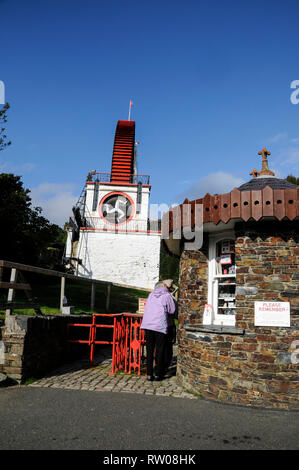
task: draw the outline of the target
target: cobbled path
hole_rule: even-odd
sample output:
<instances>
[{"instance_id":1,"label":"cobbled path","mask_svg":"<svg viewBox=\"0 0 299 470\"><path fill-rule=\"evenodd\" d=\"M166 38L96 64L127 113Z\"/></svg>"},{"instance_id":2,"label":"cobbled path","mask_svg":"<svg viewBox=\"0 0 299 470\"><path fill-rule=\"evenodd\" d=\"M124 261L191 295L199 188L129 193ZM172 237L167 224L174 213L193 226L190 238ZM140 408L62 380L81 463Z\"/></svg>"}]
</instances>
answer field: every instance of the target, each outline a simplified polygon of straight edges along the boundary
<instances>
[{"instance_id":1,"label":"cobbled path","mask_svg":"<svg viewBox=\"0 0 299 470\"><path fill-rule=\"evenodd\" d=\"M107 348L102 350L95 355L94 364L91 368L89 365L89 360L85 358L64 365L60 367L41 378L36 380L28 385L32 387L43 387L67 389L76 389L80 390L121 392L126 393L166 396L170 396L191 399L196 399L197 397L183 389L176 377L176 347L175 347L172 365L164 380L159 382L148 382L146 375L138 375L134 373L128 374L121 372L114 374L109 374L112 366L111 349Z\"/></svg>"}]
</instances>

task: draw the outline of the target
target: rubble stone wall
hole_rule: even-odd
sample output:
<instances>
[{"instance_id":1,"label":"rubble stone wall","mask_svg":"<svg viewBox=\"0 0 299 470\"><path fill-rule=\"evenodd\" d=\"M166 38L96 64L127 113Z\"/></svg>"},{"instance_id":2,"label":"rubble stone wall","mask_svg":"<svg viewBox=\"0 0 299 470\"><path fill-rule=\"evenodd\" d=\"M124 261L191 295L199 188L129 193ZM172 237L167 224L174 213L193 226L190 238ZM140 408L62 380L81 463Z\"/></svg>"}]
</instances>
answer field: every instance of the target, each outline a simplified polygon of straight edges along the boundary
<instances>
[{"instance_id":1,"label":"rubble stone wall","mask_svg":"<svg viewBox=\"0 0 299 470\"><path fill-rule=\"evenodd\" d=\"M2 339L4 346L4 362L2 366L2 372L12 379L20 383L24 381L28 378L37 377L58 366L64 362L81 354L87 351L85 344L73 344L67 343L67 323L90 323L90 315L74 316L22 316L12 315L6 319L6 323L2 330Z\"/></svg>"},{"instance_id":2,"label":"rubble stone wall","mask_svg":"<svg viewBox=\"0 0 299 470\"><path fill-rule=\"evenodd\" d=\"M207 398L219 401L272 408L299 409L299 256L298 227L278 224L240 224L235 227L236 239L235 243L237 271L236 320L235 327L211 327L202 325L203 308L207 300L208 268L207 251L204 246L200 252L184 251L181 258L180 273L179 323L178 334L178 377L186 388L198 393ZM254 325L254 301L267 301L290 302L291 320L291 327L259 327Z\"/></svg>"}]
</instances>

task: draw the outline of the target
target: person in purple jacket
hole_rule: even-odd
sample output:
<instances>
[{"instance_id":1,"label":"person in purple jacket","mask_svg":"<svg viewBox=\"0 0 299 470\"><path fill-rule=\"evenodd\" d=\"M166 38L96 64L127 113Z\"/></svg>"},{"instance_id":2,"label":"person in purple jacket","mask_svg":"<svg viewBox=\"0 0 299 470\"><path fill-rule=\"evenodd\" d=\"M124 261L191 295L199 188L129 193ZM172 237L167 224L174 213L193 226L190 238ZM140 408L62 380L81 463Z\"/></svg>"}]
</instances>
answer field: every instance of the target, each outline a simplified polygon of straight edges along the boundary
<instances>
[{"instance_id":1,"label":"person in purple jacket","mask_svg":"<svg viewBox=\"0 0 299 470\"><path fill-rule=\"evenodd\" d=\"M141 327L145 331L147 358L147 375L149 381L158 380L162 380L164 377L165 354L166 338L168 326L168 314L174 314L176 309L175 302L166 285L162 280L155 285L155 289L150 294L146 302ZM154 377L153 370L154 354L156 364Z\"/></svg>"}]
</instances>

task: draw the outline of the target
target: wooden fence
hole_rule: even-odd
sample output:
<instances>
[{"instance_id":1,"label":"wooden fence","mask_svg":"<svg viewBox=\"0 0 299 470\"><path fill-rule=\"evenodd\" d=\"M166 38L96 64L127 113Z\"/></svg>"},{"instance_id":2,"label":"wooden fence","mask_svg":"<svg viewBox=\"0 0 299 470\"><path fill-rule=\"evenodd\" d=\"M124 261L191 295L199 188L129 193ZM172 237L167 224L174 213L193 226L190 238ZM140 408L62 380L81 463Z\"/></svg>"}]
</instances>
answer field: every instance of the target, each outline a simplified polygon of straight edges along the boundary
<instances>
[{"instance_id":1,"label":"wooden fence","mask_svg":"<svg viewBox=\"0 0 299 470\"><path fill-rule=\"evenodd\" d=\"M90 308L93 312L95 304L95 299L96 285L107 285L106 298L106 311L109 311L111 292L111 287L114 286L129 288L144 291L152 291L149 289L142 289L138 287L121 284L100 280L81 277L70 274L48 269L2 260L0 260L0 288L8 289L7 301L4 303L0 303L0 308L4 308L6 311L6 315L11 315L14 309L27 308L34 309L37 314L42 314L40 307L36 299L32 297L32 289L30 284L26 281L23 273L30 272L43 275L61 278L60 295L60 309L62 312L63 301L65 294L65 286L66 280L85 282L91 285L91 291ZM27 298L27 302L21 304L14 302L16 290L23 290ZM4 268L10 269L10 282L5 282L1 281Z\"/></svg>"}]
</instances>

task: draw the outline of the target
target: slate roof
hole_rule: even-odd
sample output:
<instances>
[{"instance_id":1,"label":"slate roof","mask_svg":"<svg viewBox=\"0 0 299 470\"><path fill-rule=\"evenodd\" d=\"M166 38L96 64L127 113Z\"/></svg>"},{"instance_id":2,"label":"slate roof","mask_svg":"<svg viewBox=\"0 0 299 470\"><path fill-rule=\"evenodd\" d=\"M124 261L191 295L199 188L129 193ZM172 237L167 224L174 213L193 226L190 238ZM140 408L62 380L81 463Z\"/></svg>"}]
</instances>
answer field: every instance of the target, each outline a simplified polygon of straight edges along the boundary
<instances>
[{"instance_id":1,"label":"slate roof","mask_svg":"<svg viewBox=\"0 0 299 470\"><path fill-rule=\"evenodd\" d=\"M285 179L283 179L272 177L257 177L245 183L239 187L238 186L239 191L244 191L261 190L267 186L268 186L273 189L296 189L298 186L290 182Z\"/></svg>"}]
</instances>

